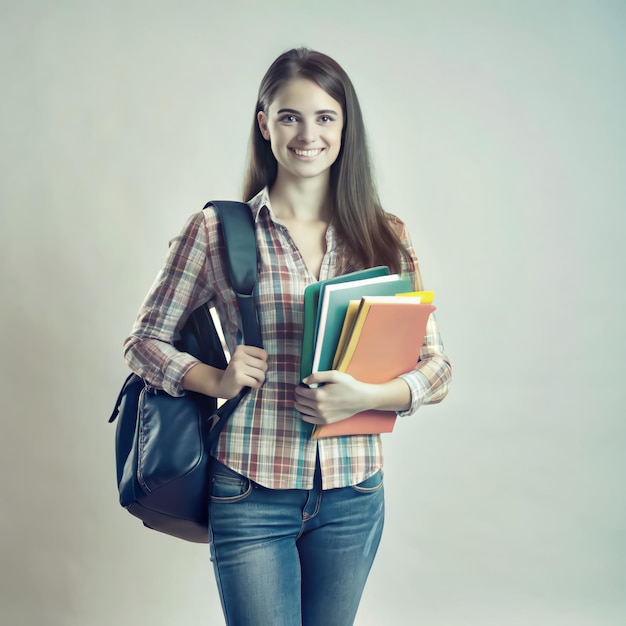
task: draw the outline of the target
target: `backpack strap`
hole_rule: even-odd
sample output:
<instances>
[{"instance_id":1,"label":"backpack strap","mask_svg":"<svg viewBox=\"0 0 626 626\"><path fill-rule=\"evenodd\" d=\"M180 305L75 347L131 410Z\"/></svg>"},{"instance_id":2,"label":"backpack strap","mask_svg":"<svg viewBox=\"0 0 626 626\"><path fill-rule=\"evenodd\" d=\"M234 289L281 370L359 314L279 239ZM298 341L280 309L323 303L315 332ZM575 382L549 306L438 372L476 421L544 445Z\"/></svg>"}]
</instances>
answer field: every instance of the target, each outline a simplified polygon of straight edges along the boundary
<instances>
[{"instance_id":1,"label":"backpack strap","mask_svg":"<svg viewBox=\"0 0 626 626\"><path fill-rule=\"evenodd\" d=\"M227 255L225 261L228 267L230 283L235 292L242 321L244 341L248 345L263 347L257 313L254 303L254 291L257 275L257 247L251 210L248 204L230 201L209 202L204 208L213 205L217 211L221 222ZM206 306L201 306L192 312L181 332L181 338L177 345L182 349L204 362L220 369L225 369L227 364L221 342L210 313ZM135 414L137 409L139 392L146 384L144 380L135 374L129 374L119 394L113 411L108 421L114 422L122 409L122 403L130 404ZM231 412L248 390L246 387L240 394L223 405L215 428L211 431L213 436L217 436ZM217 406L216 399L203 395L202 401L210 414L215 413Z\"/></svg>"},{"instance_id":2,"label":"backpack strap","mask_svg":"<svg viewBox=\"0 0 626 626\"><path fill-rule=\"evenodd\" d=\"M249 205L241 202L229 201L213 201L206 204L204 209L212 205L217 211L221 224L227 256L227 261L230 283L235 293L242 321L244 342L248 345L262 348L262 342L257 312L254 302L254 293L257 277L257 265L258 257L254 224L251 210Z\"/></svg>"}]
</instances>

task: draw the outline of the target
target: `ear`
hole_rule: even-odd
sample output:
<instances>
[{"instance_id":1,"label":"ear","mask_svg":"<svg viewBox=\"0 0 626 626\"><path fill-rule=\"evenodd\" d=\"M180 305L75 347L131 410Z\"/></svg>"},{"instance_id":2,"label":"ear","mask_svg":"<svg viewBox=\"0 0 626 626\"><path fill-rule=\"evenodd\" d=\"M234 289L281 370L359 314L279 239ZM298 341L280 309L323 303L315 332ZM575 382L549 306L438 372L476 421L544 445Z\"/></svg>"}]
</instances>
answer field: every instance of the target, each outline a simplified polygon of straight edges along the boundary
<instances>
[{"instance_id":1,"label":"ear","mask_svg":"<svg viewBox=\"0 0 626 626\"><path fill-rule=\"evenodd\" d=\"M264 111L259 111L257 114L257 119L260 131L265 140L269 142L270 136L267 124L267 118Z\"/></svg>"}]
</instances>

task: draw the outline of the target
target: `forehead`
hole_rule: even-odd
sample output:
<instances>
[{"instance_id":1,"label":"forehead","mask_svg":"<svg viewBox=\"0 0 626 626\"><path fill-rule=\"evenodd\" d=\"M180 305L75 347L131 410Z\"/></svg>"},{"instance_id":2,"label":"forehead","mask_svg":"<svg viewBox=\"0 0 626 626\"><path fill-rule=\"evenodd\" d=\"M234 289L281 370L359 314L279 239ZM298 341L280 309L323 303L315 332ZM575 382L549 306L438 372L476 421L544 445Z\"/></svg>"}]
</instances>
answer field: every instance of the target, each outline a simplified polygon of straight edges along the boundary
<instances>
[{"instance_id":1,"label":"forehead","mask_svg":"<svg viewBox=\"0 0 626 626\"><path fill-rule=\"evenodd\" d=\"M280 87L277 91L273 100L270 104L270 109L283 108L295 109L303 112L312 111L316 111L322 109L333 109L340 113L342 110L341 104L316 83L308 79L302 78L297 78L289 81Z\"/></svg>"}]
</instances>

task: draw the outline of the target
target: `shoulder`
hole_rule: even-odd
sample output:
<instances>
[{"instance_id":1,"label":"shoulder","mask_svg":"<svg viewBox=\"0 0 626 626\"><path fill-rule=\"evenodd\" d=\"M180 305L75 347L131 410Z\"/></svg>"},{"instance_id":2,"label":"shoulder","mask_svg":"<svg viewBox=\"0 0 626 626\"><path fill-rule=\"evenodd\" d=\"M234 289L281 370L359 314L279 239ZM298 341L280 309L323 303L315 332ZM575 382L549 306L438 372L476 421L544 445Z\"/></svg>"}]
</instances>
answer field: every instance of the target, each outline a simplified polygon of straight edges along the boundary
<instances>
[{"instance_id":1,"label":"shoulder","mask_svg":"<svg viewBox=\"0 0 626 626\"><path fill-rule=\"evenodd\" d=\"M183 226L180 232L172 241L190 239L208 239L209 234L214 227L217 220L215 209L212 207L194 212L187 217Z\"/></svg>"},{"instance_id":2,"label":"shoulder","mask_svg":"<svg viewBox=\"0 0 626 626\"><path fill-rule=\"evenodd\" d=\"M189 215L186 219L183 227L179 235L185 237L185 236L200 237L210 240L218 229L220 219L218 211L212 202L208 202L201 210L197 210Z\"/></svg>"},{"instance_id":3,"label":"shoulder","mask_svg":"<svg viewBox=\"0 0 626 626\"><path fill-rule=\"evenodd\" d=\"M419 263L413 245L411 237L403 220L392 214L385 212L385 217L390 227L409 256L403 256L402 261L403 268L402 273L412 274L416 292L422 289L422 281L419 268Z\"/></svg>"},{"instance_id":4,"label":"shoulder","mask_svg":"<svg viewBox=\"0 0 626 626\"><path fill-rule=\"evenodd\" d=\"M401 241L405 240L407 237L407 231L405 223L396 215L386 212L384 214L388 224L396 235Z\"/></svg>"},{"instance_id":5,"label":"shoulder","mask_svg":"<svg viewBox=\"0 0 626 626\"><path fill-rule=\"evenodd\" d=\"M222 246L223 234L220 217L220 213L213 202L208 202L203 209L195 212L188 216L182 229L178 235L171 241L182 240L192 240L213 246ZM256 214L259 209L249 203L231 202L230 204L239 204L252 213L252 220L256 223ZM234 209L234 207L225 202L220 208L223 216L225 211ZM236 229L238 227L238 220L233 223Z\"/></svg>"},{"instance_id":6,"label":"shoulder","mask_svg":"<svg viewBox=\"0 0 626 626\"><path fill-rule=\"evenodd\" d=\"M170 250L176 250L177 254L185 256L190 256L194 253L202 255L206 255L208 249L212 249L220 246L221 235L219 227L219 220L216 209L212 206L201 210L197 210L187 216L183 225L179 232L169 241Z\"/></svg>"}]
</instances>

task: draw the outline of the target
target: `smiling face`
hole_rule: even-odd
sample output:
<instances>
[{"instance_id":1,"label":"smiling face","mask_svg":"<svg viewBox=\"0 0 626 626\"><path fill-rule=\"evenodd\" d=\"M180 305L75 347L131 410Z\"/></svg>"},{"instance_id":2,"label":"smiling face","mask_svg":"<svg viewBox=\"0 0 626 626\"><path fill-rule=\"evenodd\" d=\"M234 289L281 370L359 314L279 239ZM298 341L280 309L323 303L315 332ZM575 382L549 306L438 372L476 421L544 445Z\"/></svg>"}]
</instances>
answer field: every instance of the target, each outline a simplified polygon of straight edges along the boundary
<instances>
[{"instance_id":1,"label":"smiling face","mask_svg":"<svg viewBox=\"0 0 626 626\"><path fill-rule=\"evenodd\" d=\"M306 79L294 79L285 84L277 93L267 110L258 113L258 123L263 137L270 142L272 151L278 163L278 177L304 178L328 177L331 165L335 162L340 152L343 124L343 113L341 105L316 83Z\"/></svg>"}]
</instances>

